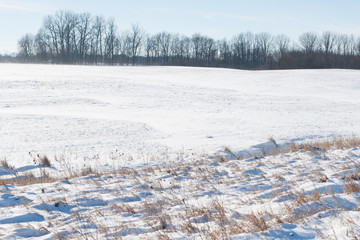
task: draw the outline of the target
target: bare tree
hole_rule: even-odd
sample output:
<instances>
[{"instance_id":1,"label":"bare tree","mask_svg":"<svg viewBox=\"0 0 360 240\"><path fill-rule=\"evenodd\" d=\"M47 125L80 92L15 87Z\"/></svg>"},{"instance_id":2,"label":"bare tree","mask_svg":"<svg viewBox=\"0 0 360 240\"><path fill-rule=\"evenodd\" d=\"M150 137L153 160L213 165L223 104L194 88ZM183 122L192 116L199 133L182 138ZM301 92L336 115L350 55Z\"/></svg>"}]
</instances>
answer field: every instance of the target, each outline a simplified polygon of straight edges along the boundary
<instances>
[{"instance_id":1,"label":"bare tree","mask_svg":"<svg viewBox=\"0 0 360 240\"><path fill-rule=\"evenodd\" d=\"M232 50L235 62L234 62L237 66L241 68L241 67L244 63L244 58L246 53L245 48L245 41L244 34L242 33L233 37L231 41L232 41L231 46L232 46Z\"/></svg>"},{"instance_id":2,"label":"bare tree","mask_svg":"<svg viewBox=\"0 0 360 240\"><path fill-rule=\"evenodd\" d=\"M131 44L132 63L134 65L135 65L136 57L138 53L144 37L145 35L145 31L137 24L133 24L131 30L130 34Z\"/></svg>"},{"instance_id":3,"label":"bare tree","mask_svg":"<svg viewBox=\"0 0 360 240\"><path fill-rule=\"evenodd\" d=\"M191 43L193 54L194 59L195 57L195 62L198 63L199 63L200 59L200 52L201 40L202 36L198 33L197 33L193 35L191 39Z\"/></svg>"},{"instance_id":4,"label":"bare tree","mask_svg":"<svg viewBox=\"0 0 360 240\"><path fill-rule=\"evenodd\" d=\"M274 42L276 46L277 51L280 53L280 57L289 51L289 47L290 41L289 37L283 34L276 36Z\"/></svg>"},{"instance_id":5,"label":"bare tree","mask_svg":"<svg viewBox=\"0 0 360 240\"><path fill-rule=\"evenodd\" d=\"M115 62L115 60L116 50L117 49L116 45L118 41L117 36L117 28L115 24L114 20L112 17L107 23L107 27L105 37L105 53L109 64L110 63L112 66Z\"/></svg>"},{"instance_id":6,"label":"bare tree","mask_svg":"<svg viewBox=\"0 0 360 240\"><path fill-rule=\"evenodd\" d=\"M260 62L263 64L265 64L270 54L273 42L273 37L268 33L264 33L264 32L255 35L255 39L260 51L259 53L260 55Z\"/></svg>"},{"instance_id":7,"label":"bare tree","mask_svg":"<svg viewBox=\"0 0 360 240\"><path fill-rule=\"evenodd\" d=\"M73 58L75 52L77 47L76 44L76 38L75 31L74 31L78 23L78 16L69 11L60 11L55 14L55 22L59 36L60 36L61 58L63 62L68 63L72 62Z\"/></svg>"},{"instance_id":8,"label":"bare tree","mask_svg":"<svg viewBox=\"0 0 360 240\"><path fill-rule=\"evenodd\" d=\"M326 67L330 67L332 66L334 61L334 57L333 55L335 47L338 37L336 34L329 31L325 31L327 32L323 32L319 40L320 49L323 53L323 59L319 61L322 61L323 63L322 64Z\"/></svg>"},{"instance_id":9,"label":"bare tree","mask_svg":"<svg viewBox=\"0 0 360 240\"><path fill-rule=\"evenodd\" d=\"M173 34L171 35L170 50L171 62L174 64L179 64L181 60L182 56L181 55L181 43L180 39L179 34Z\"/></svg>"},{"instance_id":10,"label":"bare tree","mask_svg":"<svg viewBox=\"0 0 360 240\"><path fill-rule=\"evenodd\" d=\"M221 66L225 66L230 63L231 55L232 55L231 52L230 48L229 43L226 39L222 39L224 40L217 41L218 57L221 64Z\"/></svg>"},{"instance_id":11,"label":"bare tree","mask_svg":"<svg viewBox=\"0 0 360 240\"><path fill-rule=\"evenodd\" d=\"M299 41L302 46L304 49L306 53L311 53L315 51L317 45L318 37L315 33L310 32L306 32L299 37Z\"/></svg>"},{"instance_id":12,"label":"bare tree","mask_svg":"<svg viewBox=\"0 0 360 240\"><path fill-rule=\"evenodd\" d=\"M91 17L90 13L83 13L78 16L78 20L77 29L79 35L78 44L78 51L79 59L81 62L85 62L86 55L88 54L89 49L90 45L91 31Z\"/></svg>"},{"instance_id":13,"label":"bare tree","mask_svg":"<svg viewBox=\"0 0 360 240\"><path fill-rule=\"evenodd\" d=\"M59 39L60 39L58 31L57 32L56 27L54 21L54 17L52 16L47 16L44 21L43 26L44 31L43 35L47 35L48 37L48 43L51 47L52 51L52 59L53 61L57 61L58 55L60 54Z\"/></svg>"},{"instance_id":14,"label":"bare tree","mask_svg":"<svg viewBox=\"0 0 360 240\"><path fill-rule=\"evenodd\" d=\"M36 35L35 37L34 44L36 54L38 58L41 62L45 62L49 60L51 60L47 58L52 57L53 54L50 42L50 38L48 34L47 36L45 29L44 28L40 28L40 29Z\"/></svg>"},{"instance_id":15,"label":"bare tree","mask_svg":"<svg viewBox=\"0 0 360 240\"><path fill-rule=\"evenodd\" d=\"M351 43L353 39L351 39L351 37L345 34L341 34L337 39L336 47L337 51L338 54L343 55L349 55L351 46Z\"/></svg>"},{"instance_id":16,"label":"bare tree","mask_svg":"<svg viewBox=\"0 0 360 240\"><path fill-rule=\"evenodd\" d=\"M93 42L94 48L93 46L94 52L93 50L95 57L95 63L97 64L99 59L102 64L104 61L103 57L104 51L104 45L103 41L106 30L106 23L104 18L100 16L96 16L94 21L92 29L93 38L94 44ZM100 59L97 58L100 57Z\"/></svg>"},{"instance_id":17,"label":"bare tree","mask_svg":"<svg viewBox=\"0 0 360 240\"><path fill-rule=\"evenodd\" d=\"M154 47L155 41L153 36L147 36L145 42L146 59L146 64L152 64L155 53L154 55Z\"/></svg>"},{"instance_id":18,"label":"bare tree","mask_svg":"<svg viewBox=\"0 0 360 240\"><path fill-rule=\"evenodd\" d=\"M34 55L34 36L31 34L26 34L18 41L19 55L23 60L25 62L30 62L32 59Z\"/></svg>"},{"instance_id":19,"label":"bare tree","mask_svg":"<svg viewBox=\"0 0 360 240\"><path fill-rule=\"evenodd\" d=\"M360 56L360 38L359 36L356 40L355 47L357 56Z\"/></svg>"},{"instance_id":20,"label":"bare tree","mask_svg":"<svg viewBox=\"0 0 360 240\"><path fill-rule=\"evenodd\" d=\"M121 44L120 52L123 57L124 55L125 60L124 63L127 62L125 63L129 65L132 63L132 59L131 58L133 49L132 48L132 40L130 32L123 32L121 35L119 41L121 42L120 46Z\"/></svg>"},{"instance_id":21,"label":"bare tree","mask_svg":"<svg viewBox=\"0 0 360 240\"><path fill-rule=\"evenodd\" d=\"M186 64L188 64L190 60L191 54L190 46L191 44L191 39L189 37L183 36L180 41L180 49L182 61Z\"/></svg>"},{"instance_id":22,"label":"bare tree","mask_svg":"<svg viewBox=\"0 0 360 240\"><path fill-rule=\"evenodd\" d=\"M335 46L337 40L337 36L336 34L329 31L326 31L325 33L324 31L320 39L320 44L321 48L325 53L327 55L332 53Z\"/></svg>"},{"instance_id":23,"label":"bare tree","mask_svg":"<svg viewBox=\"0 0 360 240\"><path fill-rule=\"evenodd\" d=\"M169 61L169 57L171 38L171 34L169 33L163 32L158 34L157 33L156 38L157 39L160 49L160 53L162 57L162 61L163 63L167 63Z\"/></svg>"},{"instance_id":24,"label":"bare tree","mask_svg":"<svg viewBox=\"0 0 360 240\"><path fill-rule=\"evenodd\" d=\"M48 16L44 22L44 28L50 36L53 47L55 50L59 62L64 62L68 63L71 62L71 57L73 52L76 47L74 44L75 42L74 37L74 30L78 24L78 20L77 15L71 12L67 11L60 11L56 12L54 16Z\"/></svg>"},{"instance_id":25,"label":"bare tree","mask_svg":"<svg viewBox=\"0 0 360 240\"><path fill-rule=\"evenodd\" d=\"M248 33L241 33L235 36L232 40L232 45L231 43L234 62L233 62L237 68L246 68L250 66L251 65L253 48L255 44L254 41L254 35L250 32L246 32Z\"/></svg>"},{"instance_id":26,"label":"bare tree","mask_svg":"<svg viewBox=\"0 0 360 240\"><path fill-rule=\"evenodd\" d=\"M216 53L215 46L215 42L212 38L206 37L205 36L204 43L204 48L203 46L204 52L205 52L204 57L206 61L206 65L209 66L210 66L213 61L214 61Z\"/></svg>"},{"instance_id":27,"label":"bare tree","mask_svg":"<svg viewBox=\"0 0 360 240\"><path fill-rule=\"evenodd\" d=\"M351 35L348 35L348 45L349 45L347 54L344 55L354 55L356 51L356 42L355 38L353 34L349 34Z\"/></svg>"}]
</instances>

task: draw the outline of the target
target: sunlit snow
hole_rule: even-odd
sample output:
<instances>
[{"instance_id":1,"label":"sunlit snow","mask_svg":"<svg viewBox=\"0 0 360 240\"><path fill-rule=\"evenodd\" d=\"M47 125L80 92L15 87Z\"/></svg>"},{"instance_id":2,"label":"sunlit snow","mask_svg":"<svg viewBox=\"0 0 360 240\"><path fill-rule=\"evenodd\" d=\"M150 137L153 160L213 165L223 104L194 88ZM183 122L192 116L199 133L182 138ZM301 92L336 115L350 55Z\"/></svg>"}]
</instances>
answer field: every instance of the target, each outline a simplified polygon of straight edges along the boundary
<instances>
[{"instance_id":1,"label":"sunlit snow","mask_svg":"<svg viewBox=\"0 0 360 240\"><path fill-rule=\"evenodd\" d=\"M221 69L178 67L113 67L0 64L0 239L188 239L246 239L357 239L360 235L360 194L360 148L355 146L341 149L324 149L295 150L276 155L266 154L287 144L344 137L360 137L360 70L314 70L248 71ZM52 166L38 165L45 154Z\"/></svg>"},{"instance_id":2,"label":"sunlit snow","mask_svg":"<svg viewBox=\"0 0 360 240\"><path fill-rule=\"evenodd\" d=\"M28 152L52 155L71 154L80 157L98 154L108 154L116 150L131 155L180 151L191 154L215 153L225 146L236 152L267 141L271 136L279 142L285 142L327 137L335 135L347 136L360 133L360 94L360 72L353 70L298 70L276 71L242 71L238 70L176 67L103 67L36 65L11 65L1 64L0 69L0 130L1 136L0 155L18 163L28 158Z\"/></svg>"}]
</instances>

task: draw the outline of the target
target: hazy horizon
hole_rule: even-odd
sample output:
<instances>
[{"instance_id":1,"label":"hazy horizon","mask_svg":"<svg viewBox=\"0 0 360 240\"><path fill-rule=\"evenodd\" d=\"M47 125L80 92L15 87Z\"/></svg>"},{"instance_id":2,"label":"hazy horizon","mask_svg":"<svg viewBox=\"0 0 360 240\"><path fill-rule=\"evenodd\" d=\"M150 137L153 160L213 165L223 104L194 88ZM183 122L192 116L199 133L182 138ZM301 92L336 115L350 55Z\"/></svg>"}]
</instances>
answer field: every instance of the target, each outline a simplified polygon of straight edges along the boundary
<instances>
[{"instance_id":1,"label":"hazy horizon","mask_svg":"<svg viewBox=\"0 0 360 240\"><path fill-rule=\"evenodd\" d=\"M110 0L99 2L94 0L86 1L54 0L50 2L43 0L0 0L0 25L3 31L0 43L0 54L17 52L17 42L26 33L36 34L43 22L43 18L60 10L69 10L77 13L88 12L94 16L99 15L109 18L113 17L121 32L130 29L132 23L137 23L150 34L164 31L189 35L200 33L216 39L230 38L238 33L248 31L255 32L268 32L272 34L285 34L295 41L303 32L311 32L320 33L324 31L331 31L339 33L359 35L360 31L356 24L360 18L357 12L360 6L360 1L351 0L345 1L325 0L313 1L307 0L299 2L282 0L268 1L264 0L246 1L225 0L220 3L199 0L195 2L186 1L166 1L162 0L150 1L140 0L135 4L131 2Z\"/></svg>"}]
</instances>

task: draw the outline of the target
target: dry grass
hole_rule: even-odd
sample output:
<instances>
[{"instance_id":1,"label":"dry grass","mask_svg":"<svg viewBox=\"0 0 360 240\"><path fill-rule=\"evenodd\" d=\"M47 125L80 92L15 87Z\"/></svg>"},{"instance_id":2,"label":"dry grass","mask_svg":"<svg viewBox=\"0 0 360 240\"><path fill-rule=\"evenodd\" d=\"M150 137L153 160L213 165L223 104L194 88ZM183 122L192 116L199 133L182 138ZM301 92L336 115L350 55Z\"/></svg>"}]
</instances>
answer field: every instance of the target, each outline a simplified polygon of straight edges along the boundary
<instances>
[{"instance_id":1,"label":"dry grass","mask_svg":"<svg viewBox=\"0 0 360 240\"><path fill-rule=\"evenodd\" d=\"M320 212L328 211L327 207L322 207L322 198L336 194L317 191L315 185L312 191L302 191L301 182L310 181L316 185L325 184L334 181L335 176L342 181L341 177L330 174L325 175L320 168L316 168L312 165L306 165L303 160L297 162L297 167L290 167L285 163L270 157L263 159L247 159L250 161L237 161L234 154L228 150L232 160L223 158L198 161L193 163L178 162L164 166L148 167L135 169L125 168L115 169L109 172L100 172L90 166L65 177L54 177L49 174L50 169L45 168L46 164L39 164L40 178L30 174L20 177L16 176L10 179L0 180L0 184L29 185L37 183L49 183L76 178L71 185L81 184L94 186L94 189L102 189L98 196L85 195L90 198L103 199L101 194L105 193L108 198L121 200L105 202L105 206L100 206L90 212L80 213L74 213L71 217L77 220L63 227L74 235L63 238L60 233L58 239L76 238L83 239L121 238L124 234L135 237L140 233L143 239L173 239L176 234L196 239L231 239L232 236L240 234L263 234L282 223L292 223L301 224L309 219L314 218ZM358 146L358 142L353 139L336 139L331 142L308 143L289 147L288 151L306 150L311 152L338 147L350 148ZM354 172L345 176L343 184L344 193L349 194L360 191L359 181L360 177L359 172ZM249 189L233 191L229 199L220 191L224 191L233 185L245 186ZM285 202L280 202L281 208L274 213L266 204L270 201L278 201L282 196ZM119 221L115 221L114 226L109 226L100 220L109 217L118 217ZM354 169L356 164L347 162L346 169ZM78 226L91 225L90 233ZM134 201L121 201L125 195L133 199L139 199ZM260 208L252 212L246 207L254 207L257 203ZM54 204L54 199L44 199L44 203ZM151 197L138 197L145 192L149 193ZM300 152L299 155L311 156L311 153ZM56 192L67 191L65 185ZM116 189L108 187L108 183L116 185ZM270 166L274 170L270 173L265 172ZM253 173L244 174L246 170L254 170ZM294 172L290 175L286 175L290 168ZM333 168L339 170L343 167L338 165ZM255 187L271 185L270 188ZM82 176L93 176L87 179ZM208 164L216 162L216 166ZM48 194L48 189L42 193ZM48 226L49 231L55 231ZM141 185L141 189L136 188Z\"/></svg>"},{"instance_id":2,"label":"dry grass","mask_svg":"<svg viewBox=\"0 0 360 240\"><path fill-rule=\"evenodd\" d=\"M345 179L348 180L360 181L360 173L358 172L352 172L354 173L350 173L345 176Z\"/></svg>"},{"instance_id":3,"label":"dry grass","mask_svg":"<svg viewBox=\"0 0 360 240\"><path fill-rule=\"evenodd\" d=\"M231 148L225 147L224 150L224 152L228 154L230 157L230 158L235 159L239 159L240 157L235 154L232 150L229 149ZM220 158L221 161L225 160L221 158Z\"/></svg>"},{"instance_id":4,"label":"dry grass","mask_svg":"<svg viewBox=\"0 0 360 240\"><path fill-rule=\"evenodd\" d=\"M10 166L7 160L6 159L6 158L2 160L1 159L0 164L3 168L8 169L10 168Z\"/></svg>"},{"instance_id":5,"label":"dry grass","mask_svg":"<svg viewBox=\"0 0 360 240\"><path fill-rule=\"evenodd\" d=\"M272 142L274 144L275 148L278 148L278 145L276 141L273 137L270 137L268 140Z\"/></svg>"},{"instance_id":6,"label":"dry grass","mask_svg":"<svg viewBox=\"0 0 360 240\"><path fill-rule=\"evenodd\" d=\"M0 185L9 185L7 184L22 186L31 185L41 183L51 183L67 179L68 178L61 178L51 177L45 172L43 176L39 177L34 176L32 173L29 173L24 175L20 177L16 177L4 179L0 179Z\"/></svg>"},{"instance_id":7,"label":"dry grass","mask_svg":"<svg viewBox=\"0 0 360 240\"><path fill-rule=\"evenodd\" d=\"M44 157L43 155L40 159L40 163L38 163L42 166L51 167L51 163L49 159L45 154Z\"/></svg>"},{"instance_id":8,"label":"dry grass","mask_svg":"<svg viewBox=\"0 0 360 240\"><path fill-rule=\"evenodd\" d=\"M350 194L353 193L359 193L360 191L360 184L355 182L354 180L345 180L343 185L344 193Z\"/></svg>"},{"instance_id":9,"label":"dry grass","mask_svg":"<svg viewBox=\"0 0 360 240\"><path fill-rule=\"evenodd\" d=\"M271 227L269 225L265 219L265 213L263 212L259 212L255 213L253 212L244 216L244 221L247 222L248 232L254 233L257 232L261 232L265 231Z\"/></svg>"},{"instance_id":10,"label":"dry grass","mask_svg":"<svg viewBox=\"0 0 360 240\"><path fill-rule=\"evenodd\" d=\"M345 149L359 147L360 145L360 139L354 136L349 138L341 137L335 137L331 139L326 140L316 141L304 143L295 144L290 148L293 150L317 151L321 150L325 151L337 149Z\"/></svg>"}]
</instances>

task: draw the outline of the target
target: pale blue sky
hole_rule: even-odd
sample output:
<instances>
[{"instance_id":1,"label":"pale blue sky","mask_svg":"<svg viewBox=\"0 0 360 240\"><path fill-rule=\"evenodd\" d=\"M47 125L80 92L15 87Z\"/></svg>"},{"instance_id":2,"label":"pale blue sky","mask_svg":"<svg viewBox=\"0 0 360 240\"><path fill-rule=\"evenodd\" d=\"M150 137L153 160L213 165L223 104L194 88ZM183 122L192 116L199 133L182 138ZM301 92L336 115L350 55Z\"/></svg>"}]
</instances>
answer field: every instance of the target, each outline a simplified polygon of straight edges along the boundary
<instances>
[{"instance_id":1,"label":"pale blue sky","mask_svg":"<svg viewBox=\"0 0 360 240\"><path fill-rule=\"evenodd\" d=\"M0 53L9 53L17 51L17 40L26 33L36 33L41 26L45 16L54 13L59 10L64 9L79 13L84 12L89 12L93 15L101 15L106 18L114 17L121 32L129 29L132 23L137 23L149 33L154 33L165 31L190 35L197 32L207 35L215 39L230 38L236 34L247 31L258 32L268 32L274 34L284 33L294 40L301 34L308 31L320 33L327 30L360 36L360 16L359 12L360 6L360 0L215 0L111 0L0 0Z\"/></svg>"}]
</instances>

